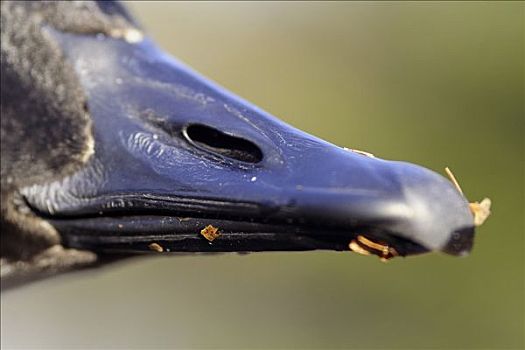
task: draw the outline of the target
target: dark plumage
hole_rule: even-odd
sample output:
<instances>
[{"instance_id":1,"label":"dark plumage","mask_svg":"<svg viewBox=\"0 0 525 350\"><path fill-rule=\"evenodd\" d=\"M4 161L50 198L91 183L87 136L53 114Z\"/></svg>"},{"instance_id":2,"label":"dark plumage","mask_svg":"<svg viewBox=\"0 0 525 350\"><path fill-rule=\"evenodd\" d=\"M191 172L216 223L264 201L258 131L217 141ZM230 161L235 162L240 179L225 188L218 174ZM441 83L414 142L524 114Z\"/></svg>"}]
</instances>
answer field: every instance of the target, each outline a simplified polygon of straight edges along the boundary
<instances>
[{"instance_id":1,"label":"dark plumage","mask_svg":"<svg viewBox=\"0 0 525 350\"><path fill-rule=\"evenodd\" d=\"M71 174L85 163L93 151L93 141L91 121L88 114L86 97L71 66L65 63L61 50L42 28L47 27L68 32L89 34L108 33L115 29L135 26L123 8L117 3L92 3L3 1L1 5L1 196L2 231L1 242L2 271L12 271L18 274L26 270L51 269L53 274L56 264L73 265L94 262L94 254L78 252L74 250L63 251L60 246L60 238L55 229L33 213L27 206L18 190L23 187L40 183L48 183ZM61 269L67 266L56 266Z\"/></svg>"},{"instance_id":2,"label":"dark plumage","mask_svg":"<svg viewBox=\"0 0 525 350\"><path fill-rule=\"evenodd\" d=\"M143 252L196 251L235 251L349 249L388 258L438 250L462 255L472 248L473 218L466 200L445 178L413 164L380 160L334 146L291 127L219 87L164 54L146 37L118 2L2 2L1 95L1 127L2 281L4 285ZM198 233L207 225L219 228L220 236L211 243Z\"/></svg>"}]
</instances>

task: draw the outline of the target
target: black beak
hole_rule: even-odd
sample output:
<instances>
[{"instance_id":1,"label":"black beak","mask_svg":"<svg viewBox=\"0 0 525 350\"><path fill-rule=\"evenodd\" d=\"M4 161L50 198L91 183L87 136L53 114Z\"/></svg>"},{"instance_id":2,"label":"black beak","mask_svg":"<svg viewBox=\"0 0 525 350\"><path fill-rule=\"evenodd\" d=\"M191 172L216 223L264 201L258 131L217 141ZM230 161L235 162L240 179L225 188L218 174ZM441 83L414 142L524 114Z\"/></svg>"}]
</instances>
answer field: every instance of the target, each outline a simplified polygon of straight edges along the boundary
<instances>
[{"instance_id":1,"label":"black beak","mask_svg":"<svg viewBox=\"0 0 525 350\"><path fill-rule=\"evenodd\" d=\"M40 215L46 216L59 231L67 246L104 252L134 252L149 251L155 242L164 251L245 251L326 249L345 250L354 238L360 234L393 247L400 256L443 249L452 254L464 254L472 247L473 219L466 200L445 178L421 167L406 163L381 160L335 146L293 128L202 77L162 52L148 39L133 44L120 39L60 33L52 31L77 74L88 98L88 110L93 120L94 153L84 168L61 182L27 188L23 192L28 203ZM207 224L218 228L221 235L211 243L199 233ZM451 246L450 240L463 242Z\"/></svg>"}]
</instances>

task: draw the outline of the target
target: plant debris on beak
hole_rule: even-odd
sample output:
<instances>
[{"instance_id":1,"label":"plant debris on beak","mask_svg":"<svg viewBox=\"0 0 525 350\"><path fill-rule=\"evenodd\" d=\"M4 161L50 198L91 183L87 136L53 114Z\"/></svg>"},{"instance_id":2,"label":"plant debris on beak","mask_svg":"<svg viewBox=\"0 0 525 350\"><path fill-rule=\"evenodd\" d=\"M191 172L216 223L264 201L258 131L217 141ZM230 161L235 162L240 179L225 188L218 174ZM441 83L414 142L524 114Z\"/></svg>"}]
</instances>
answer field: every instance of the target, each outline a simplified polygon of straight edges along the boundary
<instances>
[{"instance_id":1,"label":"plant debris on beak","mask_svg":"<svg viewBox=\"0 0 525 350\"><path fill-rule=\"evenodd\" d=\"M384 243L378 243L371 240L361 235L357 235L357 239L352 240L349 245L350 250L362 255L375 255L379 257L381 261L385 262L400 254L392 247Z\"/></svg>"},{"instance_id":2,"label":"plant debris on beak","mask_svg":"<svg viewBox=\"0 0 525 350\"><path fill-rule=\"evenodd\" d=\"M488 198L484 198L481 202L477 202L477 201L469 203L469 207L474 217L474 226L481 226L485 221L491 213L490 209L492 201ZM461 194L464 194L457 180L451 170L447 167L444 169L452 182L456 187Z\"/></svg>"},{"instance_id":3,"label":"plant debris on beak","mask_svg":"<svg viewBox=\"0 0 525 350\"><path fill-rule=\"evenodd\" d=\"M220 234L217 228L211 225L209 225L202 229L200 233L204 237L210 242L211 242L220 236Z\"/></svg>"}]
</instances>

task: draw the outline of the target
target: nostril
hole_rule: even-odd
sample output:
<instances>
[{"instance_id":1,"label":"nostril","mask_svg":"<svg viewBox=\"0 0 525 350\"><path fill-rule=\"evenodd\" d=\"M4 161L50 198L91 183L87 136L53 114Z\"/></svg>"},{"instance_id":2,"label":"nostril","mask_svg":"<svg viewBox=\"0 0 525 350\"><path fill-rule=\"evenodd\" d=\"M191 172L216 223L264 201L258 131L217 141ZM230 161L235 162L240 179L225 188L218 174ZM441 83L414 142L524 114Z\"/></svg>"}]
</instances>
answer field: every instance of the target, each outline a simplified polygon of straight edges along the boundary
<instances>
[{"instance_id":1,"label":"nostril","mask_svg":"<svg viewBox=\"0 0 525 350\"><path fill-rule=\"evenodd\" d=\"M189 142L197 147L212 153L244 162L253 163L259 163L263 158L263 154L259 147L252 142L242 138L226 134L214 128L200 124L191 124L183 129L183 135Z\"/></svg>"}]
</instances>

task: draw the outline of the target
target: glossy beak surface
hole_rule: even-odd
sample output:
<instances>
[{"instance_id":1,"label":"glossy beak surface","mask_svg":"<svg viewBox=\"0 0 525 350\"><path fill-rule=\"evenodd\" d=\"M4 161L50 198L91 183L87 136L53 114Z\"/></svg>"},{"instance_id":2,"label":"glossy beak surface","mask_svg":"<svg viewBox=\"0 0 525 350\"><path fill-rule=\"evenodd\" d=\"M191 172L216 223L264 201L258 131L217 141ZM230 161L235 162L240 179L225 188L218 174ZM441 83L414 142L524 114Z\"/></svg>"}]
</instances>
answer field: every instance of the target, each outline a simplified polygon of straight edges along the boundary
<instances>
[{"instance_id":1,"label":"glossy beak surface","mask_svg":"<svg viewBox=\"0 0 525 350\"><path fill-rule=\"evenodd\" d=\"M473 218L466 200L449 181L434 172L412 164L370 157L338 147L293 128L204 78L162 52L147 38L137 44L114 38L51 32L75 69L87 97L89 113L92 119L95 150L86 167L61 182L26 188L23 195L34 210L47 217L63 236L66 245L100 251L138 252L151 250L151 243L158 244L165 251L241 251L325 249L346 250L351 240L360 235L393 246L401 256L430 251L444 251L458 256L471 250L474 231ZM218 228L221 235L211 243L199 233L208 224Z\"/></svg>"}]
</instances>

